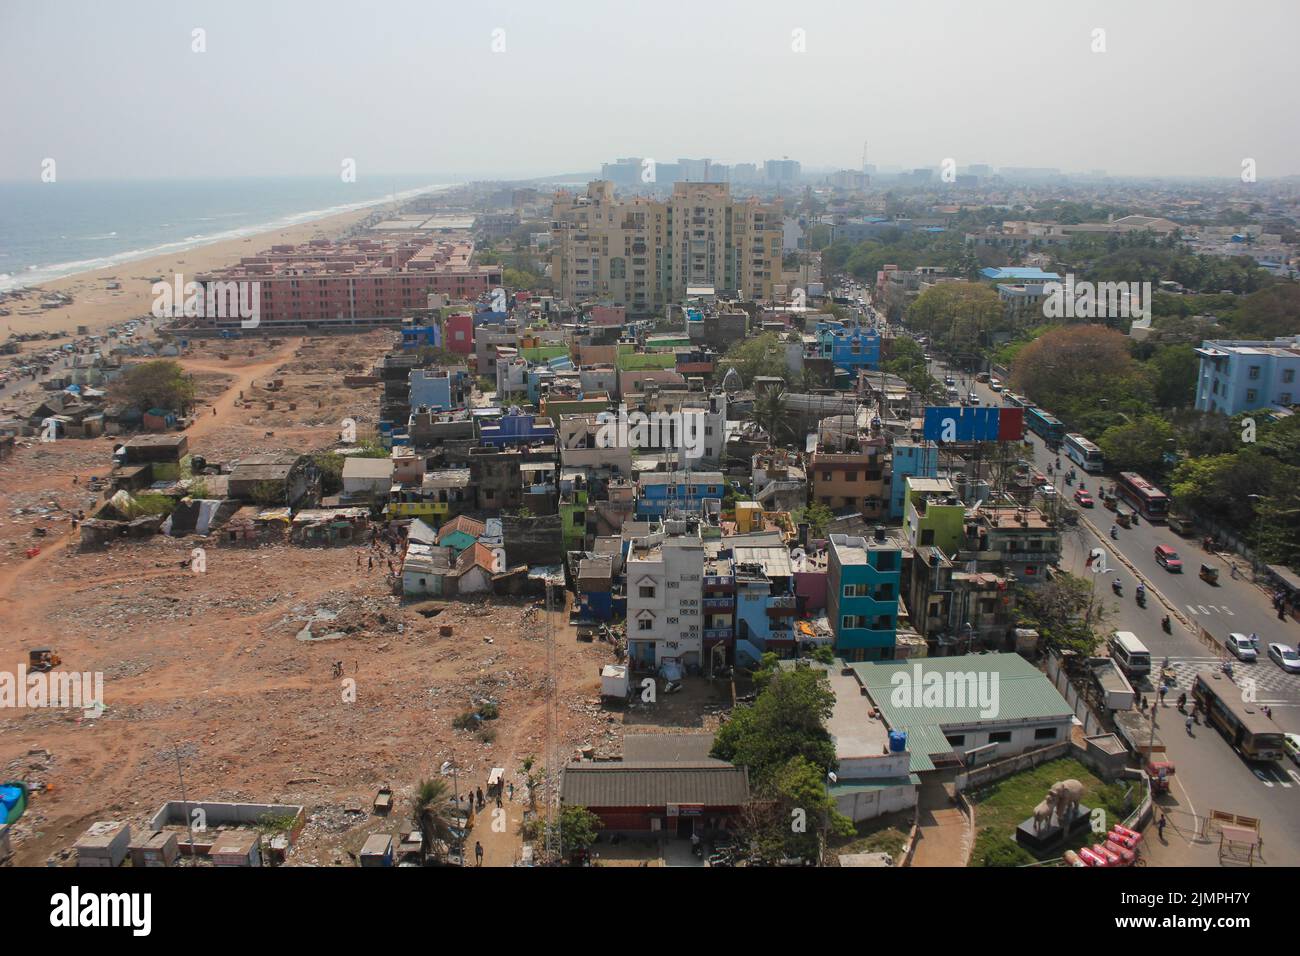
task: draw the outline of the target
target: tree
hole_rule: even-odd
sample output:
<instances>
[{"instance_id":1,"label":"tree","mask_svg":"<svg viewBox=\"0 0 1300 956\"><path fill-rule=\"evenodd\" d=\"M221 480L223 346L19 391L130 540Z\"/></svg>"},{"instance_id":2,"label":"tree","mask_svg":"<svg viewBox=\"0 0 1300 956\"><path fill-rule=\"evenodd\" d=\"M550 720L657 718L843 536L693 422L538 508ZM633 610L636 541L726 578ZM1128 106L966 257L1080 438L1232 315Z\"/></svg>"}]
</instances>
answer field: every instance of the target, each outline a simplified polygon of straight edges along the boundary
<instances>
[{"instance_id":1,"label":"tree","mask_svg":"<svg viewBox=\"0 0 1300 956\"><path fill-rule=\"evenodd\" d=\"M1096 433L1115 422L1117 412L1141 413L1150 406L1150 391L1146 371L1130 354L1127 336L1102 325L1076 324L1052 329L1025 347L1018 356L1012 377L1016 389L1063 421L1073 430Z\"/></svg>"},{"instance_id":2,"label":"tree","mask_svg":"<svg viewBox=\"0 0 1300 956\"><path fill-rule=\"evenodd\" d=\"M1164 454L1173 449L1175 433L1173 426L1163 418L1153 415L1145 415L1140 418L1106 429L1099 437L1097 443L1104 455L1109 466L1121 471L1134 471L1149 474L1162 470Z\"/></svg>"},{"instance_id":3,"label":"tree","mask_svg":"<svg viewBox=\"0 0 1300 956\"><path fill-rule=\"evenodd\" d=\"M561 853L567 859L573 852L586 849L596 841L601 824L600 818L586 807L565 805L560 812L560 821Z\"/></svg>"},{"instance_id":4,"label":"tree","mask_svg":"<svg viewBox=\"0 0 1300 956\"><path fill-rule=\"evenodd\" d=\"M796 525L805 522L809 524L809 530L812 537L821 537L825 534L830 522L834 519L834 515L830 508L819 502L813 502L802 508L795 509L792 516Z\"/></svg>"},{"instance_id":5,"label":"tree","mask_svg":"<svg viewBox=\"0 0 1300 956\"><path fill-rule=\"evenodd\" d=\"M130 366L109 388L111 399L144 410L156 408L183 413L194 399L194 382L179 363L169 360L154 360Z\"/></svg>"},{"instance_id":6,"label":"tree","mask_svg":"<svg viewBox=\"0 0 1300 956\"><path fill-rule=\"evenodd\" d=\"M751 780L764 784L770 782L781 768L794 757L804 757L823 775L835 767L835 748L825 724L833 709L834 697L822 671L807 666L791 670L781 670L774 675L752 705L738 710L716 735L711 755L749 768Z\"/></svg>"},{"instance_id":7,"label":"tree","mask_svg":"<svg viewBox=\"0 0 1300 956\"><path fill-rule=\"evenodd\" d=\"M837 836L850 836L854 832L852 821L838 812L834 800L826 788L824 772L803 756L795 756L780 766L769 782L761 786L741 816L741 829L747 843L754 847L760 859L800 858L816 862L820 854L822 836L828 831Z\"/></svg>"},{"instance_id":8,"label":"tree","mask_svg":"<svg viewBox=\"0 0 1300 956\"><path fill-rule=\"evenodd\" d=\"M450 843L453 837L451 807L449 802L451 795L446 782L438 779L421 779L416 787L411 822L422 834L421 856L425 860L436 845Z\"/></svg>"},{"instance_id":9,"label":"tree","mask_svg":"<svg viewBox=\"0 0 1300 956\"><path fill-rule=\"evenodd\" d=\"M756 337L744 339L733 344L727 351L722 362L736 368L746 386L751 386L756 377L763 376L785 377L787 370L784 347L776 333L766 333Z\"/></svg>"},{"instance_id":10,"label":"tree","mask_svg":"<svg viewBox=\"0 0 1300 956\"><path fill-rule=\"evenodd\" d=\"M1194 405L1197 379L1199 375L1199 359L1192 345L1176 344L1159 347L1152 355L1148 363L1153 372L1154 397L1157 404L1165 408L1180 408Z\"/></svg>"},{"instance_id":11,"label":"tree","mask_svg":"<svg viewBox=\"0 0 1300 956\"><path fill-rule=\"evenodd\" d=\"M784 444L791 434L793 426L785 405L786 393L783 388L776 387L767 389L755 398L749 417L767 434L769 445L776 446Z\"/></svg>"},{"instance_id":12,"label":"tree","mask_svg":"<svg viewBox=\"0 0 1300 956\"><path fill-rule=\"evenodd\" d=\"M1061 572L1033 587L1022 587L1019 592L1018 609L1021 625L1037 630L1047 644L1060 650L1071 650L1088 657L1101 642L1110 614L1109 610L1095 594L1096 575L1090 575L1091 580Z\"/></svg>"},{"instance_id":13,"label":"tree","mask_svg":"<svg viewBox=\"0 0 1300 956\"><path fill-rule=\"evenodd\" d=\"M925 332L955 354L978 352L986 343L987 334L1005 324L1003 305L997 293L988 285L981 283L939 283L928 288L917 297L907 310L907 324L911 327Z\"/></svg>"}]
</instances>

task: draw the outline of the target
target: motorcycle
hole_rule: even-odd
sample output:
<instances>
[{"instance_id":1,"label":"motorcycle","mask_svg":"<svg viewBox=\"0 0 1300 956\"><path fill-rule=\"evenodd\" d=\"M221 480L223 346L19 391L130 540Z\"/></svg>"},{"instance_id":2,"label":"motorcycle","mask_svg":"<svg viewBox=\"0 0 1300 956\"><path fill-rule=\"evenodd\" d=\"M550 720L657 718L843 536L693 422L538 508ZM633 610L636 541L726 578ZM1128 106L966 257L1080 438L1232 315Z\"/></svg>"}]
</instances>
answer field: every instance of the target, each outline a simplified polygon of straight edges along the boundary
<instances>
[{"instance_id":1,"label":"motorcycle","mask_svg":"<svg viewBox=\"0 0 1300 956\"><path fill-rule=\"evenodd\" d=\"M1073 479L1067 474L1064 479L1067 486L1073 485Z\"/></svg>"},{"instance_id":2,"label":"motorcycle","mask_svg":"<svg viewBox=\"0 0 1300 956\"><path fill-rule=\"evenodd\" d=\"M1170 634L1172 633L1171 620L1169 616L1165 615L1162 619L1162 628L1165 632Z\"/></svg>"},{"instance_id":3,"label":"motorcycle","mask_svg":"<svg viewBox=\"0 0 1300 956\"><path fill-rule=\"evenodd\" d=\"M1114 540L1118 540L1118 531L1116 527L1112 526L1109 533L1111 538Z\"/></svg>"},{"instance_id":4,"label":"motorcycle","mask_svg":"<svg viewBox=\"0 0 1300 956\"><path fill-rule=\"evenodd\" d=\"M1122 584L1117 580L1112 583L1112 590L1116 596L1122 596Z\"/></svg>"},{"instance_id":5,"label":"motorcycle","mask_svg":"<svg viewBox=\"0 0 1300 956\"><path fill-rule=\"evenodd\" d=\"M1146 604L1146 596L1145 591L1141 590L1135 591L1135 600L1139 607L1145 608Z\"/></svg>"}]
</instances>

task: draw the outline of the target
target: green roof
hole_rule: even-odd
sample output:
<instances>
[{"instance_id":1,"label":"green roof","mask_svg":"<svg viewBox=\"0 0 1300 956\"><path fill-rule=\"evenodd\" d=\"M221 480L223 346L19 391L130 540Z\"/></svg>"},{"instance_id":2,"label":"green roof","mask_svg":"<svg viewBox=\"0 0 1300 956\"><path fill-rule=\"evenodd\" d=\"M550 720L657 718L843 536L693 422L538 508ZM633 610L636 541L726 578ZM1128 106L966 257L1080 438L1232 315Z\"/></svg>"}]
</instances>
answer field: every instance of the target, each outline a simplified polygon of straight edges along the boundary
<instances>
[{"instance_id":1,"label":"green roof","mask_svg":"<svg viewBox=\"0 0 1300 956\"><path fill-rule=\"evenodd\" d=\"M1073 711L1047 677L1017 653L998 653L861 663L851 665L890 729L906 731L912 772L934 769L929 755L950 753L953 749L946 739L946 729L967 726L1071 719Z\"/></svg>"}]
</instances>

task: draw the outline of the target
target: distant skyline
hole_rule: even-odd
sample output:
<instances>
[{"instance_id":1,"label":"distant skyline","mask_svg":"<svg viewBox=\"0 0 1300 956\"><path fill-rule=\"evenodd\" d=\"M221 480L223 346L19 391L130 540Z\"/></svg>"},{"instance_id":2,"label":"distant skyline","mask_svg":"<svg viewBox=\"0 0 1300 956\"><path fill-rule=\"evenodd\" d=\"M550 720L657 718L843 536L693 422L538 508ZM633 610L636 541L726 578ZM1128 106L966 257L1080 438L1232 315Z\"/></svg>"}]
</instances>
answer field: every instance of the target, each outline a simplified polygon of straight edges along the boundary
<instances>
[{"instance_id":1,"label":"distant skyline","mask_svg":"<svg viewBox=\"0 0 1300 956\"><path fill-rule=\"evenodd\" d=\"M417 174L470 179L520 179L598 169L619 156L707 157L730 164L788 157L814 168L859 169L865 140L872 164L933 168L950 156L959 165L1053 167L1076 174L1102 168L1114 177L1239 178L1242 160L1253 158L1260 181L1300 174L1300 92L1293 67L1300 3L1266 0L1244 7L1199 0L1086 0L1067 4L1025 0L842 3L757 0L631 5L591 2L453 4L427 0L224 2L102 4L77 0L8 0L0 9L0 79L9 94L0 156L0 179L40 181L43 160L54 159L59 180L339 175L345 159L355 160L357 178ZM193 52L200 28L205 52Z\"/></svg>"}]
</instances>

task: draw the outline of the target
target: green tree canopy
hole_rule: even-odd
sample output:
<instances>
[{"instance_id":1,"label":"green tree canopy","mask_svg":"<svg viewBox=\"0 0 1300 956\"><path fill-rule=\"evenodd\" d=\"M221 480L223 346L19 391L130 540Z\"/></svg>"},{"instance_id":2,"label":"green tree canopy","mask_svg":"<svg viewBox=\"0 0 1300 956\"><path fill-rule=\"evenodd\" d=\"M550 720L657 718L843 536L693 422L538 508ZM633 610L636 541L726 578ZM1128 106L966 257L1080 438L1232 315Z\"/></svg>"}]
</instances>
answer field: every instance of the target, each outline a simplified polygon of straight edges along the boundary
<instances>
[{"instance_id":1,"label":"green tree canopy","mask_svg":"<svg viewBox=\"0 0 1300 956\"><path fill-rule=\"evenodd\" d=\"M193 400L195 394L193 381L180 364L171 360L154 360L129 366L109 387L110 396L116 401L145 410L156 408L183 413Z\"/></svg>"}]
</instances>

